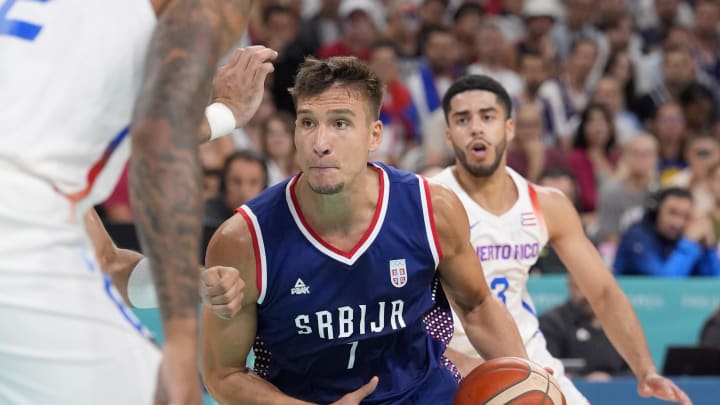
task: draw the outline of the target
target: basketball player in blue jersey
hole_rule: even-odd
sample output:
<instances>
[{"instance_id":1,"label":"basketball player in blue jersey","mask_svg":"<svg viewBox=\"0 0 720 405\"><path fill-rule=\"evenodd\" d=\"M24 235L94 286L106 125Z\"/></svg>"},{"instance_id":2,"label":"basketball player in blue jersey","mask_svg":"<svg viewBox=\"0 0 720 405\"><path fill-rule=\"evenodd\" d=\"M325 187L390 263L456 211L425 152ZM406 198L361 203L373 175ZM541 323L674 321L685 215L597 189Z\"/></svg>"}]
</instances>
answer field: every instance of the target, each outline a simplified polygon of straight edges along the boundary
<instances>
[{"instance_id":1,"label":"basketball player in blue jersey","mask_svg":"<svg viewBox=\"0 0 720 405\"><path fill-rule=\"evenodd\" d=\"M511 117L511 100L502 85L487 76L469 75L456 80L444 96L443 107L448 126L446 136L455 151L456 165L445 169L433 179L455 191L467 212L471 229L471 244L483 264L484 273L476 272L476 277L486 279L491 289L507 307L517 324L530 359L543 366L551 368L559 381L569 404L578 405L588 403L566 376L560 362L548 353L545 341L538 328L538 320L526 287L529 269L535 262L539 253L548 242L553 246L587 298L612 342L637 377L639 394L690 405L687 395L670 380L659 375L648 351L643 332L633 309L595 249L585 235L578 215L570 201L558 190L533 185L506 166L506 145L514 137L514 123ZM456 323L456 331L447 353L456 363L464 376L483 360L469 343L461 323Z\"/></svg>"},{"instance_id":2,"label":"basketball player in blue jersey","mask_svg":"<svg viewBox=\"0 0 720 405\"><path fill-rule=\"evenodd\" d=\"M203 310L202 357L204 379L212 396L223 404L273 403L402 404L451 404L456 388L456 368L442 356L452 334L452 321L445 293L457 304L458 316L475 348L487 358L502 356L527 357L513 321L498 301L492 298L484 279L473 276L483 270L467 239L469 232L467 220L458 198L449 190L416 175L368 162L368 156L381 142L382 124L378 119L383 91L379 80L359 59L340 57L321 61L310 59L300 68L293 91L297 115L295 138L301 173L271 188L238 209L238 213L222 225L210 241L206 264L235 267L245 282L243 305L237 316L225 321ZM246 359L252 347L256 358L252 372L246 368ZM444 292L435 279L444 282Z\"/></svg>"},{"instance_id":3,"label":"basketball player in blue jersey","mask_svg":"<svg viewBox=\"0 0 720 405\"><path fill-rule=\"evenodd\" d=\"M141 327L130 317L100 269L82 219L92 206L105 199L115 185L132 147L131 189L141 242L154 271L166 337L160 376L173 404L200 404L201 394L197 378L197 321L198 251L201 227L200 173L195 142L199 127L211 134L229 122L244 123L226 106L212 104L207 118L221 118L200 124L210 94L213 71L220 56L239 40L249 16L250 0L102 0L28 1L0 0L0 156L0 228L6 236L0 242L0 403L25 404L144 404L152 402L158 375L159 352L140 332ZM272 51L254 63L260 90ZM262 92L247 94L247 104L259 103Z\"/></svg>"}]
</instances>

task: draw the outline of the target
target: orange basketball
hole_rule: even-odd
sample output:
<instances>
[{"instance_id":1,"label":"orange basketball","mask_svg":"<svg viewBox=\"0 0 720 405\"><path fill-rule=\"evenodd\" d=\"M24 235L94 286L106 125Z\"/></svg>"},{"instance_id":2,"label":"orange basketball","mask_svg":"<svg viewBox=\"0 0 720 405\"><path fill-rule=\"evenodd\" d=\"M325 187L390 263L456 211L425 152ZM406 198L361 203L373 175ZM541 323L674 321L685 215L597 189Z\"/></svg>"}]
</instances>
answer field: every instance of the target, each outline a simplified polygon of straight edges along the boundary
<instances>
[{"instance_id":1,"label":"orange basketball","mask_svg":"<svg viewBox=\"0 0 720 405\"><path fill-rule=\"evenodd\" d=\"M529 361L512 357L502 357L485 362L476 368L461 381L454 400L454 405L566 405L566 401L561 391L557 380L543 368Z\"/></svg>"}]
</instances>

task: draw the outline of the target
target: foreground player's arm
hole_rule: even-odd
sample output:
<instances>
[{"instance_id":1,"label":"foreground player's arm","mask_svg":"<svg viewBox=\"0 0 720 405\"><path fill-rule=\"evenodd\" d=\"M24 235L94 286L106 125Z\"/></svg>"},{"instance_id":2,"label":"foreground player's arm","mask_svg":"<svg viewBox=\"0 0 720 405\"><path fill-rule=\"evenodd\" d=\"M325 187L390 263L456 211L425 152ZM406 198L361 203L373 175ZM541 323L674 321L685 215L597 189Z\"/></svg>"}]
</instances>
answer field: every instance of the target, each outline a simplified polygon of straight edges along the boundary
<instances>
[{"instance_id":1,"label":"foreground player's arm","mask_svg":"<svg viewBox=\"0 0 720 405\"><path fill-rule=\"evenodd\" d=\"M131 250L118 248L108 233L95 210L90 210L85 216L85 225L94 247L95 255L102 271L108 274L127 305L142 308L157 308L157 296L148 269L144 266L138 265L144 257L139 253ZM240 309L244 285L236 269L222 266L217 266L201 270L200 295L204 304L214 313L222 318L230 318Z\"/></svg>"},{"instance_id":2,"label":"foreground player's arm","mask_svg":"<svg viewBox=\"0 0 720 405\"><path fill-rule=\"evenodd\" d=\"M224 1L210 0L167 0L158 11L159 18L148 48L144 78L132 120L131 132L132 152L129 166L131 199L141 245L151 264L162 318L165 337L161 378L173 403L201 403L201 394L197 380L197 295L202 203L201 173L196 143L205 105L209 98L213 72L221 55L239 40L246 26L251 4L249 0Z\"/></svg>"},{"instance_id":3,"label":"foreground player's arm","mask_svg":"<svg viewBox=\"0 0 720 405\"><path fill-rule=\"evenodd\" d=\"M252 237L245 221L241 215L237 214L228 220L216 231L209 244L206 259L207 265L231 266L237 268L246 285L241 311L230 320L223 320L213 315L206 307L202 311L202 337L201 346L203 379L212 397L222 405L239 404L310 404L285 395L275 386L253 373L246 366L247 356L256 338L258 289L256 279L256 265ZM375 389L378 381L375 376L369 383L344 396L333 404L357 404Z\"/></svg>"},{"instance_id":4,"label":"foreground player's arm","mask_svg":"<svg viewBox=\"0 0 720 405\"><path fill-rule=\"evenodd\" d=\"M454 193L443 186L431 184L430 190L437 231L443 256L438 269L444 289L453 304L457 314L463 325L470 341L481 356L486 359L507 356L527 358L526 352L514 321L501 303L493 297L486 283L481 264L470 244L470 231L467 217L461 203Z\"/></svg>"},{"instance_id":5,"label":"foreground player's arm","mask_svg":"<svg viewBox=\"0 0 720 405\"><path fill-rule=\"evenodd\" d=\"M650 355L641 325L629 301L616 282L612 274L605 266L596 249L586 236L582 227L581 222L571 202L557 190L537 187L540 203L548 229L549 241L589 302L612 343L629 365L639 382L638 391L642 396L653 396L666 400L690 404L686 394L671 381L659 375Z\"/></svg>"},{"instance_id":6,"label":"foreground player's arm","mask_svg":"<svg viewBox=\"0 0 720 405\"><path fill-rule=\"evenodd\" d=\"M92 208L85 216L85 225L88 233L93 244L96 257L101 270L109 274L114 284L127 304L131 304L127 292L128 279L133 269L143 257L140 253L135 252L131 250L118 248L113 241L104 226L96 211Z\"/></svg>"}]
</instances>

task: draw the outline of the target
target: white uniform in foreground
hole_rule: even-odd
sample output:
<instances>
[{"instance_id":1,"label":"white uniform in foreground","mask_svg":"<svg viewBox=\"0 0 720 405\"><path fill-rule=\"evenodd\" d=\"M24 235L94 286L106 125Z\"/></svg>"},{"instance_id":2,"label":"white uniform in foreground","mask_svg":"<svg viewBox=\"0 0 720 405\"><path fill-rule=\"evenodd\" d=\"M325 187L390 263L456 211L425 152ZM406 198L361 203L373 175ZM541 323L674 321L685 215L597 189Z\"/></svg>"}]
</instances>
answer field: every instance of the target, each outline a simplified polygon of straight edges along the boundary
<instances>
[{"instance_id":1,"label":"white uniform in foreground","mask_svg":"<svg viewBox=\"0 0 720 405\"><path fill-rule=\"evenodd\" d=\"M539 329L539 323L532 299L529 295L526 286L530 268L535 264L540 253L548 241L548 232L538 200L532 185L510 168L505 169L512 179L518 191L518 199L510 210L499 216L494 215L485 210L470 197L457 181L450 166L435 176L433 180L448 187L457 194L465 208L470 224L471 242L483 266L484 275L489 287L506 306L516 323L530 359L543 366L552 368L568 403L581 405L589 402L585 398L565 375L562 363L548 352L545 339ZM454 335L450 343L451 348L476 359L479 355L469 342L461 324L456 319Z\"/></svg>"},{"instance_id":2,"label":"white uniform in foreground","mask_svg":"<svg viewBox=\"0 0 720 405\"><path fill-rule=\"evenodd\" d=\"M151 402L161 353L146 339L146 333L118 297L111 284L98 267L81 219L89 207L105 199L113 189L129 154L128 124L141 82L146 49L156 21L152 6L148 0L58 1L5 1L0 10L0 230L0 373L0 404L145 404Z\"/></svg>"}]
</instances>

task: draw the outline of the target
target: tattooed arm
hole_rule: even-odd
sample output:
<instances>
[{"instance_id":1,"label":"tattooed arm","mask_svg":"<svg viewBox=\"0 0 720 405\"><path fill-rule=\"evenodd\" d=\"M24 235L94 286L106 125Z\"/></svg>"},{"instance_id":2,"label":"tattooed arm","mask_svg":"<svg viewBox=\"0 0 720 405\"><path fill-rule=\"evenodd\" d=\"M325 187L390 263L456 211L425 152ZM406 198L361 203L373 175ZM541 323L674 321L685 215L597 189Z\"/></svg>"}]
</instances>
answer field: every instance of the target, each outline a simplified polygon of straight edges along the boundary
<instances>
[{"instance_id":1,"label":"tattooed arm","mask_svg":"<svg viewBox=\"0 0 720 405\"><path fill-rule=\"evenodd\" d=\"M156 29L149 46L145 70L145 78L134 113L132 128L132 154L130 162L130 184L132 205L137 218L137 227L142 248L152 264L166 340L163 350L164 356L160 382L166 384L171 403L186 404L201 404L197 370L197 295L201 225L201 201L200 172L196 144L204 107L209 97L212 75L220 55L239 39L246 25L250 7L250 0L221 1L213 0L168 0L162 5Z\"/></svg>"}]
</instances>

